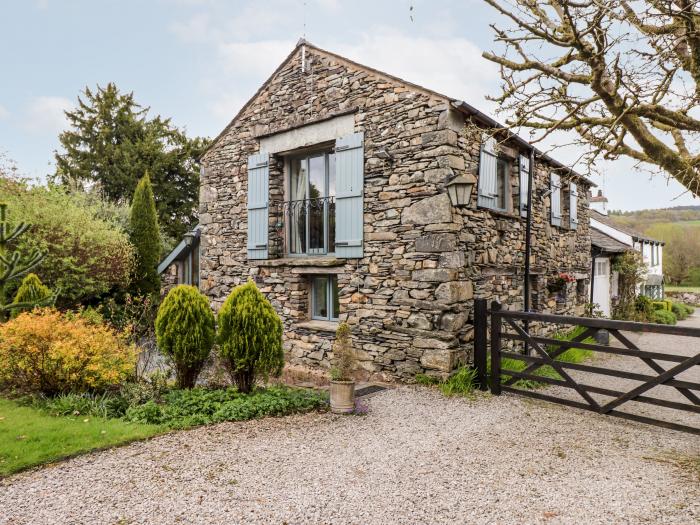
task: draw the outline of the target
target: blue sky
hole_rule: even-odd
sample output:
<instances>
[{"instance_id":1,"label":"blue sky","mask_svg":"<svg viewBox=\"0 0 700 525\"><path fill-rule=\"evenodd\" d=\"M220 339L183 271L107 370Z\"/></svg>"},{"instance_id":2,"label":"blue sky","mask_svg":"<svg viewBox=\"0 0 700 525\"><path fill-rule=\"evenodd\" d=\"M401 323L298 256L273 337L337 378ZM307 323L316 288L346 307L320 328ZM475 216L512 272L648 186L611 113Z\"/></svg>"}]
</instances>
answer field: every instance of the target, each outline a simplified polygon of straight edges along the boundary
<instances>
[{"instance_id":1,"label":"blue sky","mask_svg":"<svg viewBox=\"0 0 700 525\"><path fill-rule=\"evenodd\" d=\"M483 96L498 91L499 77L495 67L480 57L482 51L493 47L489 24L498 18L481 0L257 0L125 0L117 1L57 0L3 1L0 13L0 150L16 161L21 172L39 179L52 172L53 151L58 147L57 134L66 127L63 110L73 106L81 89L113 81L124 91L133 91L138 102L186 129L192 135L216 136L287 54L302 34L312 43L454 97L463 99L492 115L495 109ZM685 194L679 185L664 178L634 171L631 162L606 163L604 176L592 177L604 188L613 209L633 209L700 203ZM577 151L569 150L553 154L567 163L577 157Z\"/></svg>"}]
</instances>

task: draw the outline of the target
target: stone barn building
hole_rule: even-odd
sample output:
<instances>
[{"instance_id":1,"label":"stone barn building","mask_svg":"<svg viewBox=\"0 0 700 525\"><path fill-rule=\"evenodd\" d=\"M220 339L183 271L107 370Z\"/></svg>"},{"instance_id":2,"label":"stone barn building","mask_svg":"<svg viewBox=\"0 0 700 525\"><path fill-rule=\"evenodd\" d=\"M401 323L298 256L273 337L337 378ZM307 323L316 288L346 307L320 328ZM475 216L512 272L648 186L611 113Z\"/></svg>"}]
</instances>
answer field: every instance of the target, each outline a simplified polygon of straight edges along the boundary
<instances>
[{"instance_id":1,"label":"stone barn building","mask_svg":"<svg viewBox=\"0 0 700 525\"><path fill-rule=\"evenodd\" d=\"M335 328L340 320L350 323L361 368L376 378L411 379L418 372L445 376L461 362L470 362L473 336L472 313L474 296L500 300L508 308L523 309L526 195L531 146L467 104L320 49L302 40L214 141L201 159L199 285L217 310L234 286L253 279L280 315L285 325L285 348L292 363L330 367ZM567 314L582 313L588 295L591 261L588 196L591 182L547 156L536 151L532 195L531 301L533 309ZM462 190L473 184L471 202L465 206L451 203L449 183L459 182Z\"/></svg>"}]
</instances>

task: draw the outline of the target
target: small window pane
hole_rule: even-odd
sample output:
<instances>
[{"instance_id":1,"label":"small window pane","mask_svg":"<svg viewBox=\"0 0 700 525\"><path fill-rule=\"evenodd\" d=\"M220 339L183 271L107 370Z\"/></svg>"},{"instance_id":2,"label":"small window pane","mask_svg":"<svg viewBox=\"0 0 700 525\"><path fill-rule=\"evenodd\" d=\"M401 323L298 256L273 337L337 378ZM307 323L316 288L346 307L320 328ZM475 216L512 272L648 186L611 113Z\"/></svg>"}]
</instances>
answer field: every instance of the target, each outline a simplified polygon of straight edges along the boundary
<instances>
[{"instance_id":1,"label":"small window pane","mask_svg":"<svg viewBox=\"0 0 700 525\"><path fill-rule=\"evenodd\" d=\"M497 208L504 210L507 208L507 191L509 164L506 160L498 159L497 168L497 199L496 204Z\"/></svg>"},{"instance_id":2,"label":"small window pane","mask_svg":"<svg viewBox=\"0 0 700 525\"><path fill-rule=\"evenodd\" d=\"M332 308L331 319L337 319L339 315L339 309L340 311L339 302L339 297L338 288L337 277L333 276L332 279L331 293L332 295Z\"/></svg>"},{"instance_id":3,"label":"small window pane","mask_svg":"<svg viewBox=\"0 0 700 525\"><path fill-rule=\"evenodd\" d=\"M313 306L312 317L319 319L329 319L328 304L328 277L318 277L313 279L312 284L312 296L313 294L312 302Z\"/></svg>"}]
</instances>

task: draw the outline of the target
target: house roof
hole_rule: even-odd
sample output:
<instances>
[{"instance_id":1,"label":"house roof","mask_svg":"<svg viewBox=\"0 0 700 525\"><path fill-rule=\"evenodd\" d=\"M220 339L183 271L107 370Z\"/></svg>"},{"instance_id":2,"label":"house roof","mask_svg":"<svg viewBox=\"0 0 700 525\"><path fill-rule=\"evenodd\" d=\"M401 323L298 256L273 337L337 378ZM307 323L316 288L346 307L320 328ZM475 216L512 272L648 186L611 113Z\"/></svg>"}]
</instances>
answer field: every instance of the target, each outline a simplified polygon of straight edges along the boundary
<instances>
[{"instance_id":1,"label":"house roof","mask_svg":"<svg viewBox=\"0 0 700 525\"><path fill-rule=\"evenodd\" d=\"M631 236L636 241L641 241L663 245L666 243L663 241L646 236L631 228L618 225L607 216L591 208L590 213L590 218L595 220L610 227L618 230Z\"/></svg>"},{"instance_id":2,"label":"house roof","mask_svg":"<svg viewBox=\"0 0 700 525\"><path fill-rule=\"evenodd\" d=\"M299 48L303 46L374 74L387 78L431 95L445 99L457 110L474 118L486 126L503 130L509 138L525 148L534 150L535 155L556 167L564 170L570 175L593 187L597 186L594 182L573 170L569 167L545 154L523 139L510 131L503 125L464 101L453 98L433 90L411 82L396 76L356 62L338 54L319 48L302 38L297 43L295 47L248 101L242 107L227 126L217 136L200 156L201 160L220 141L250 105L263 91L294 56Z\"/></svg>"},{"instance_id":3,"label":"house roof","mask_svg":"<svg viewBox=\"0 0 700 525\"><path fill-rule=\"evenodd\" d=\"M627 251L632 251L631 247L611 237L594 227L591 227L591 244L606 253L623 253Z\"/></svg>"},{"instance_id":4,"label":"house roof","mask_svg":"<svg viewBox=\"0 0 700 525\"><path fill-rule=\"evenodd\" d=\"M160 276L173 262L182 258L190 251L191 247L187 244L185 239L183 238L180 242L160 263L157 268L157 271ZM201 234L201 228L198 223L191 232L194 236L194 243L198 242Z\"/></svg>"}]
</instances>

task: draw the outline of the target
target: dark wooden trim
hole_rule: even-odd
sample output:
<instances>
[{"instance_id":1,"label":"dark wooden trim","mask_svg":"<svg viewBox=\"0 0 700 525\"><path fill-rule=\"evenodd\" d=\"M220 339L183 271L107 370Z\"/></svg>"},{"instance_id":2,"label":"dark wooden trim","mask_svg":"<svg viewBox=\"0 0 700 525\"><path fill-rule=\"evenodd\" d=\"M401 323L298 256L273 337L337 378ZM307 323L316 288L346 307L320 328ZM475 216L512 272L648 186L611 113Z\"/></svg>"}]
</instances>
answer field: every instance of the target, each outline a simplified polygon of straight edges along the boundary
<instances>
[{"instance_id":1,"label":"dark wooden trim","mask_svg":"<svg viewBox=\"0 0 700 525\"><path fill-rule=\"evenodd\" d=\"M621 370L610 369L575 363L570 363L562 361L557 361L562 367L574 370L638 381L645 383L658 377L654 376L629 372ZM544 365L550 364L549 361L533 356L529 356L501 351L502 356L539 364L531 370L526 369L522 372L530 372ZM658 386L668 386L700 391L700 383L695 383L679 380L669 380ZM509 382L504 384L511 384Z\"/></svg>"},{"instance_id":2,"label":"dark wooden trim","mask_svg":"<svg viewBox=\"0 0 700 525\"><path fill-rule=\"evenodd\" d=\"M689 356L683 356L625 348L621 348L606 346L597 344L569 341L563 342L563 341L551 338L538 336L530 336L536 342L546 344L555 344L566 350L573 348L579 348L598 352L637 357L646 357L646 358L672 362L684 362ZM501 337L506 340L523 341L523 339L519 334L507 333L503 333Z\"/></svg>"},{"instance_id":3,"label":"dark wooden trim","mask_svg":"<svg viewBox=\"0 0 700 525\"><path fill-rule=\"evenodd\" d=\"M615 336L621 343L631 350L641 352L641 350L621 333L617 330L612 330L609 332ZM700 398L693 393L685 389L678 389L679 393L695 404L700 404ZM659 374L665 372L665 369L651 359L645 359L644 357L640 356L645 363L650 366L653 370ZM685 361L686 357L681 362Z\"/></svg>"},{"instance_id":4,"label":"dark wooden trim","mask_svg":"<svg viewBox=\"0 0 700 525\"><path fill-rule=\"evenodd\" d=\"M480 390L488 390L487 356L488 352L487 345L487 329L488 315L487 313L488 307L486 299L475 299L474 318L474 365L477 372L477 376Z\"/></svg>"},{"instance_id":5,"label":"dark wooden trim","mask_svg":"<svg viewBox=\"0 0 700 525\"><path fill-rule=\"evenodd\" d=\"M700 337L700 328L673 326L623 321L581 317L556 315L533 312L511 311L500 310L497 314L507 318L544 322L562 325L570 325L591 327L601 329L658 333L673 335L695 337Z\"/></svg>"},{"instance_id":6,"label":"dark wooden trim","mask_svg":"<svg viewBox=\"0 0 700 525\"><path fill-rule=\"evenodd\" d=\"M500 315L493 315L491 319L491 367L490 388L492 395L501 395L501 390L500 372L501 368L501 327L502 322ZM491 307L491 311L497 313L501 310L501 306L497 301L493 301Z\"/></svg>"},{"instance_id":7,"label":"dark wooden trim","mask_svg":"<svg viewBox=\"0 0 700 525\"><path fill-rule=\"evenodd\" d=\"M678 431L690 433L696 435L700 435L700 429L670 422L613 410L607 413L606 415L665 428ZM580 402L559 398L538 392L524 390L506 386L502 386L503 391L523 396L555 403L590 411L595 411L589 406Z\"/></svg>"}]
</instances>

